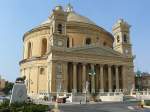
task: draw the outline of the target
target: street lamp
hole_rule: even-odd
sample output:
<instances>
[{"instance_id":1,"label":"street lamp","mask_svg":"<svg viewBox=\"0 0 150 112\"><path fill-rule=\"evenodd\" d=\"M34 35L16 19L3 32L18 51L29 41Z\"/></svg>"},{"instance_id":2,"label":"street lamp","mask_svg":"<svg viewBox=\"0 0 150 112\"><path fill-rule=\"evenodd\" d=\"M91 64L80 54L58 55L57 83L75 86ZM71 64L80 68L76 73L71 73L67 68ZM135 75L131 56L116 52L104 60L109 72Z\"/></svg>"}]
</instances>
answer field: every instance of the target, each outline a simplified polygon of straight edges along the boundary
<instances>
[{"instance_id":1,"label":"street lamp","mask_svg":"<svg viewBox=\"0 0 150 112\"><path fill-rule=\"evenodd\" d=\"M92 81L96 80L94 78L96 77L94 77L96 74L94 66L91 65L91 67L89 74L92 77ZM92 90L92 93L95 93L95 90L94 91ZM94 83L94 82L93 83ZM94 85L95 86L95 85ZM93 88L92 89L93 89Z\"/></svg>"},{"instance_id":2,"label":"street lamp","mask_svg":"<svg viewBox=\"0 0 150 112\"><path fill-rule=\"evenodd\" d=\"M60 82L59 85L59 86L56 92L57 96L56 94L56 100L54 106L53 112L60 112L58 104L58 100L59 96L58 98L60 91L61 93L61 89L62 87Z\"/></svg>"},{"instance_id":3,"label":"street lamp","mask_svg":"<svg viewBox=\"0 0 150 112\"><path fill-rule=\"evenodd\" d=\"M94 66L91 65L91 69L89 73L90 76L95 76L96 75L95 71Z\"/></svg>"},{"instance_id":4,"label":"street lamp","mask_svg":"<svg viewBox=\"0 0 150 112\"><path fill-rule=\"evenodd\" d=\"M88 75L92 77L92 81L96 80L94 79L95 77L94 76L96 75L95 71L94 66L91 65L91 68L88 74L90 74ZM90 82L86 81L86 103L87 101L87 93L89 85L89 83ZM94 92L92 87L92 89L92 93L95 93L95 89ZM93 81L93 83L94 83L94 82ZM93 85L92 84L92 86L93 86ZM94 84L94 86L95 86L95 85Z\"/></svg>"},{"instance_id":5,"label":"street lamp","mask_svg":"<svg viewBox=\"0 0 150 112\"><path fill-rule=\"evenodd\" d=\"M90 82L86 81L85 94L85 103L87 103L87 95L89 84L89 83Z\"/></svg>"}]
</instances>

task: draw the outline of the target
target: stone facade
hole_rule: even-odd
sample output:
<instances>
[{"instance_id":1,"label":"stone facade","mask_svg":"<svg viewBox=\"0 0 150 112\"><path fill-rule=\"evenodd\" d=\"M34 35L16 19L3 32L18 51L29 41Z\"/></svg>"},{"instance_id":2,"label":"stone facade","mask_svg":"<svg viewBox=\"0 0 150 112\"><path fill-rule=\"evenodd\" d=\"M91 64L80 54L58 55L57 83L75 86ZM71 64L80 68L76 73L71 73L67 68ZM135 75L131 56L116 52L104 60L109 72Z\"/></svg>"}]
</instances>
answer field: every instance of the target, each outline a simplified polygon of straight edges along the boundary
<instances>
[{"instance_id":1,"label":"stone facade","mask_svg":"<svg viewBox=\"0 0 150 112\"><path fill-rule=\"evenodd\" d=\"M2 78L1 77L0 75L0 90L4 89L5 88L6 80Z\"/></svg>"},{"instance_id":2,"label":"stone facade","mask_svg":"<svg viewBox=\"0 0 150 112\"><path fill-rule=\"evenodd\" d=\"M134 70L133 61L132 50L129 31L130 26L122 19L115 24L113 28L113 35L104 29L98 26L93 22L87 18L76 13L70 6L65 10L60 6L56 6L52 13L49 17L48 20L31 30L26 33L23 38L24 46L24 50L23 59L20 63L20 71L22 76L26 75L26 80L27 90L28 94L33 94L37 95L40 94L44 94L56 92L81 93L85 92L86 86L86 82L88 82L88 90L90 93L101 92L110 92L122 90L129 90L133 88L134 82ZM94 75L89 75L93 67Z\"/></svg>"},{"instance_id":3,"label":"stone facade","mask_svg":"<svg viewBox=\"0 0 150 112\"><path fill-rule=\"evenodd\" d=\"M149 90L150 88L150 74L148 73L141 73L141 76L136 76L135 79L135 83L136 89L141 90L141 91L144 90Z\"/></svg>"}]
</instances>

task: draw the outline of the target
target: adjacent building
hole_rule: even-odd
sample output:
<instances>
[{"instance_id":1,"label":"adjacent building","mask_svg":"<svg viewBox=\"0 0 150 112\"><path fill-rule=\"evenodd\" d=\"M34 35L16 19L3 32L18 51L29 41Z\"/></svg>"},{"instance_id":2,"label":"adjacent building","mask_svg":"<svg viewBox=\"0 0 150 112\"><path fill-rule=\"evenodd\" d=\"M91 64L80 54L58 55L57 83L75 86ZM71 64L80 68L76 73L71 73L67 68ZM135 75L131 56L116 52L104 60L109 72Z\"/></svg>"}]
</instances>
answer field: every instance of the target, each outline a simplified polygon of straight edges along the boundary
<instances>
[{"instance_id":1,"label":"adjacent building","mask_svg":"<svg viewBox=\"0 0 150 112\"><path fill-rule=\"evenodd\" d=\"M143 72L143 73L140 74L140 76L136 76L135 79L135 85L136 89L141 90L150 90L150 74L148 73Z\"/></svg>"},{"instance_id":2,"label":"adjacent building","mask_svg":"<svg viewBox=\"0 0 150 112\"><path fill-rule=\"evenodd\" d=\"M0 90L3 90L5 87L5 83L6 83L5 79L1 78L1 75L0 78Z\"/></svg>"},{"instance_id":3,"label":"adjacent building","mask_svg":"<svg viewBox=\"0 0 150 112\"><path fill-rule=\"evenodd\" d=\"M118 20L113 27L112 34L86 17L83 16L74 11L72 6L69 4L65 10L62 6L57 6L53 9L52 13L47 20L42 23L38 26L30 30L24 34L23 39L23 58L20 62L20 66L21 76L26 76L26 82L28 94L37 94L35 95L43 94L59 92L76 93L84 93L87 88L89 93L108 92L112 92L121 90L128 91L134 87L134 69L133 60L132 47L130 39L130 25L122 19Z\"/></svg>"}]
</instances>

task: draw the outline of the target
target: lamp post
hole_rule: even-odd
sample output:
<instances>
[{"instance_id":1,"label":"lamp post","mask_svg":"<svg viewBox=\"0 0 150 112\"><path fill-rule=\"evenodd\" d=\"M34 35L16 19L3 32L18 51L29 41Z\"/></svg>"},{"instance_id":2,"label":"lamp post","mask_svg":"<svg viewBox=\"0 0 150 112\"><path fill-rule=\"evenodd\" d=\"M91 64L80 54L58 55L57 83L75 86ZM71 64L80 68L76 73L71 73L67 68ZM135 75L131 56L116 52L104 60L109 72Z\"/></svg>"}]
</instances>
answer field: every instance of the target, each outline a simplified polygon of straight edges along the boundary
<instances>
[{"instance_id":1,"label":"lamp post","mask_svg":"<svg viewBox=\"0 0 150 112\"><path fill-rule=\"evenodd\" d=\"M94 79L96 74L95 71L94 65L93 67L91 64L91 69L89 73L89 74L92 78L92 81L96 80ZM95 91L91 91L94 93L95 93ZM94 83L94 82L93 81L93 83ZM94 86L95 86L95 85L94 84ZM92 87L92 89L93 89L93 88Z\"/></svg>"},{"instance_id":2,"label":"lamp post","mask_svg":"<svg viewBox=\"0 0 150 112\"><path fill-rule=\"evenodd\" d=\"M61 84L60 82L59 85L59 86L56 92L57 96L56 94L56 100L53 111L51 112L60 112L58 104L58 99L57 101L60 91L61 93L61 87L62 89Z\"/></svg>"},{"instance_id":3,"label":"lamp post","mask_svg":"<svg viewBox=\"0 0 150 112\"><path fill-rule=\"evenodd\" d=\"M86 81L85 94L85 103L87 103L87 95L89 84L89 83L90 82Z\"/></svg>"}]
</instances>

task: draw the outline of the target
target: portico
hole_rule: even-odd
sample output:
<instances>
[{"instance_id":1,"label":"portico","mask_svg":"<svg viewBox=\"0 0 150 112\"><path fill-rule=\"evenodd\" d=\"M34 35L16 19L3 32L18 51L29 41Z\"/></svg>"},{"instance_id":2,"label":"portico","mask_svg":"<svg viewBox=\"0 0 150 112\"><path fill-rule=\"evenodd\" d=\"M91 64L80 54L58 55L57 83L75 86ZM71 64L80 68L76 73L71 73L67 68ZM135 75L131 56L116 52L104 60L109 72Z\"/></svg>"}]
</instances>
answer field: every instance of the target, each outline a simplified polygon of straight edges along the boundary
<instances>
[{"instance_id":1,"label":"portico","mask_svg":"<svg viewBox=\"0 0 150 112\"><path fill-rule=\"evenodd\" d=\"M123 87L125 87L125 83L122 83L126 80L125 78L127 77L122 77L125 75L123 71L124 71L124 65L112 64L106 64L83 62L85 63L77 62L59 62L59 61L56 63L54 64L62 63L62 77L64 77L60 80L62 80L60 84L63 85L64 88L62 92L75 93L85 93L86 85L87 80L89 84L88 88L88 92L90 93L107 92L114 92L116 91L123 90ZM96 74L92 76L88 74L90 72L92 65ZM51 84L54 86L52 87L60 87L53 84L58 84L56 83Z\"/></svg>"}]
</instances>

